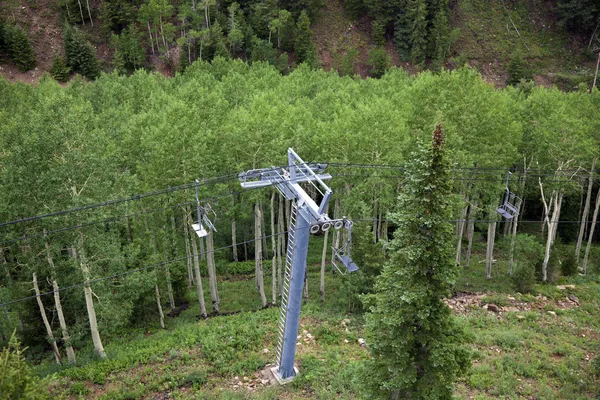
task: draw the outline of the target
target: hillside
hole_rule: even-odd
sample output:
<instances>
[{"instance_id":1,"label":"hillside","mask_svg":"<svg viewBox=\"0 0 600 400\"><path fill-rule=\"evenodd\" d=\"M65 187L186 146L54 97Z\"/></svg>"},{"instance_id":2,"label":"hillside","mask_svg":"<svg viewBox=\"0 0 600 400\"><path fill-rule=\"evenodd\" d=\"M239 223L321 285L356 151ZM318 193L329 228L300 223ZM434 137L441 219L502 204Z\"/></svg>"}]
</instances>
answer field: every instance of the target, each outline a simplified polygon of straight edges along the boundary
<instances>
[{"instance_id":1,"label":"hillside","mask_svg":"<svg viewBox=\"0 0 600 400\"><path fill-rule=\"evenodd\" d=\"M486 80L498 87L506 86L511 57L517 52L527 63L526 68L537 84L545 86L557 85L564 90L573 90L581 82L591 85L595 64L594 55L586 51L589 35L569 33L557 23L556 2L552 0L485 1L481 0L457 0L450 2L449 26L458 33L458 39L453 44L444 63L445 68L454 69L467 63L480 72ZM372 32L373 19L366 15L352 17L341 0L325 0L312 23L313 41L316 45L319 65L326 69L341 69L345 54L355 49L359 51L351 68L362 77L370 76L368 54L376 45ZM8 59L0 60L0 74L9 80L33 82L51 68L53 55L64 54L61 21L63 12L54 0L4 2L0 7L0 16L25 28L35 53L37 65L33 71L21 72ZM88 20L78 24L93 46L102 70L112 70L115 51L110 45L110 38L101 13L102 1L90 2L94 25ZM178 66L182 48L174 42L169 45L172 61L168 61L146 45L145 54L147 68L156 70L166 75L172 75ZM389 31L386 35L385 48L393 64L414 74L424 68L409 61L402 61ZM293 51L288 50L290 66L297 58ZM174 15L171 20L177 30L180 23Z\"/></svg>"}]
</instances>

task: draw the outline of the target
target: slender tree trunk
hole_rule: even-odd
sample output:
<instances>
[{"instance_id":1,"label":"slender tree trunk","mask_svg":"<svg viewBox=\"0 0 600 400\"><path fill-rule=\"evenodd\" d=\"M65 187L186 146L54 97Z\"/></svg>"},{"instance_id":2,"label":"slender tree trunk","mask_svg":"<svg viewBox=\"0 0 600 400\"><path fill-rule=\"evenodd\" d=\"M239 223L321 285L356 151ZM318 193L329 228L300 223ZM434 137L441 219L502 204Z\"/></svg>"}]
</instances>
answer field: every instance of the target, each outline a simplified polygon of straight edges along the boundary
<instances>
[{"instance_id":1,"label":"slender tree trunk","mask_svg":"<svg viewBox=\"0 0 600 400\"><path fill-rule=\"evenodd\" d=\"M261 222L261 229L262 229L261 233L263 257L265 260L269 258L266 234L266 229L265 216L263 204L264 203L260 202Z\"/></svg>"},{"instance_id":2,"label":"slender tree trunk","mask_svg":"<svg viewBox=\"0 0 600 400\"><path fill-rule=\"evenodd\" d=\"M195 281L192 264L192 256L191 247L190 238L190 234L193 235L196 233L190 232L188 225L189 223L189 210L184 213L183 220L184 242L185 240L186 251L187 259L186 257L188 272L188 287L191 288L194 284Z\"/></svg>"},{"instance_id":3,"label":"slender tree trunk","mask_svg":"<svg viewBox=\"0 0 600 400\"><path fill-rule=\"evenodd\" d=\"M38 285L36 273L33 273L33 283L37 302L39 307L43 322L47 332L48 338L53 350L55 358L57 364L61 364L61 358L60 353L49 322L47 318L45 309L42 302Z\"/></svg>"},{"instance_id":4,"label":"slender tree trunk","mask_svg":"<svg viewBox=\"0 0 600 400\"><path fill-rule=\"evenodd\" d=\"M163 26L162 17L163 16L159 15L159 19L161 35L162 40L165 47L167 47L167 43L164 34Z\"/></svg>"},{"instance_id":5,"label":"slender tree trunk","mask_svg":"<svg viewBox=\"0 0 600 400\"><path fill-rule=\"evenodd\" d=\"M165 329L164 316L164 315L161 302L160 293L159 289L158 284L155 284L155 294L157 305L157 306L159 313L160 324L162 329Z\"/></svg>"},{"instance_id":6,"label":"slender tree trunk","mask_svg":"<svg viewBox=\"0 0 600 400\"><path fill-rule=\"evenodd\" d=\"M206 257L207 255L205 247L205 239L203 238L198 238L199 254L201 262L202 261L206 261Z\"/></svg>"},{"instance_id":7,"label":"slender tree trunk","mask_svg":"<svg viewBox=\"0 0 600 400\"><path fill-rule=\"evenodd\" d=\"M214 314L218 314L219 310L218 306L220 302L218 291L216 269L214 255L214 238L212 230L209 229L208 234L206 237L207 252L206 256L207 260L207 264L209 279L209 286L212 304L213 312Z\"/></svg>"},{"instance_id":8,"label":"slender tree trunk","mask_svg":"<svg viewBox=\"0 0 600 400\"><path fill-rule=\"evenodd\" d=\"M255 260L256 266L255 270L256 278L256 284L260 295L263 308L267 307L267 301L266 296L264 290L263 265L262 254L262 242L261 235L262 229L261 224L262 220L261 209L259 202L255 206Z\"/></svg>"},{"instance_id":9,"label":"slender tree trunk","mask_svg":"<svg viewBox=\"0 0 600 400\"><path fill-rule=\"evenodd\" d=\"M271 236L272 254L273 252L272 261L272 303L274 306L277 302L277 249L276 244L275 221L275 193L273 190L271 197L270 206L271 228Z\"/></svg>"},{"instance_id":10,"label":"slender tree trunk","mask_svg":"<svg viewBox=\"0 0 600 400\"><path fill-rule=\"evenodd\" d=\"M234 263L239 261L238 256L237 239L236 226L236 221L235 217L233 217L231 222L231 226L232 244L233 259Z\"/></svg>"},{"instance_id":11,"label":"slender tree trunk","mask_svg":"<svg viewBox=\"0 0 600 400\"><path fill-rule=\"evenodd\" d=\"M334 231L332 241L333 246L331 255L331 259L332 265L335 261L335 256L334 249L339 249L340 240L341 234L341 228L340 230ZM339 199L336 199L334 205L334 219L340 218L340 204Z\"/></svg>"},{"instance_id":12,"label":"slender tree trunk","mask_svg":"<svg viewBox=\"0 0 600 400\"><path fill-rule=\"evenodd\" d=\"M468 210L469 205L468 202L469 202L468 195L464 195L466 205L461 211L459 221L457 221L457 226L456 233L457 237L456 256L455 261L457 265L461 264L462 243L464 232L466 215Z\"/></svg>"},{"instance_id":13,"label":"slender tree trunk","mask_svg":"<svg viewBox=\"0 0 600 400\"><path fill-rule=\"evenodd\" d=\"M511 226L511 237L509 255L508 270L508 274L512 275L514 267L514 255L518 225L519 220L522 216L524 209L525 204L525 200L524 196L527 178L527 174L528 170L526 157L523 165L524 166L523 170L524 172L520 184L520 191L522 198L521 202L517 205L518 207L518 213L513 219Z\"/></svg>"},{"instance_id":14,"label":"slender tree trunk","mask_svg":"<svg viewBox=\"0 0 600 400\"><path fill-rule=\"evenodd\" d=\"M468 211L467 217L466 217L468 221L467 226L467 231L468 241L467 250L465 258L465 266L468 267L470 266L474 233L474 226L475 222L474 222L476 214L474 211L478 204L474 201L472 201L469 206Z\"/></svg>"},{"instance_id":15,"label":"slender tree trunk","mask_svg":"<svg viewBox=\"0 0 600 400\"><path fill-rule=\"evenodd\" d=\"M548 228L546 244L545 253L544 259L542 267L542 279L545 283L548 279L548 275L547 271L551 253L552 246L554 242L557 229L558 221L560 217L560 211L562 200L563 195L558 192L551 196L550 201L553 205L553 211L549 221L547 221Z\"/></svg>"},{"instance_id":16,"label":"slender tree trunk","mask_svg":"<svg viewBox=\"0 0 600 400\"><path fill-rule=\"evenodd\" d=\"M329 231L325 232L322 254L321 266L320 283L320 298L322 302L324 301L325 293L325 271L327 254L328 246L327 248L328 242Z\"/></svg>"},{"instance_id":17,"label":"slender tree trunk","mask_svg":"<svg viewBox=\"0 0 600 400\"><path fill-rule=\"evenodd\" d=\"M88 14L90 18L91 25L92 27L94 26L92 16L90 7L89 2L89 0L86 0L87 10L88 8Z\"/></svg>"},{"instance_id":18,"label":"slender tree trunk","mask_svg":"<svg viewBox=\"0 0 600 400\"><path fill-rule=\"evenodd\" d=\"M580 256L583 239L587 230L587 222L590 208L591 204L591 198L593 186L593 182L595 167L597 161L597 157L595 157L592 163L592 166L590 171L589 180L586 199L584 209L581 218L579 233L577 242L576 247L576 258L578 265L580 260Z\"/></svg>"},{"instance_id":19,"label":"slender tree trunk","mask_svg":"<svg viewBox=\"0 0 600 400\"><path fill-rule=\"evenodd\" d=\"M196 234L192 231L191 224L187 224L189 225L191 240L191 247L193 255L193 259L195 276L195 280L200 308L200 313L203 318L207 318L207 314L204 297L202 284L201 279L199 263L199 259L198 250L196 243Z\"/></svg>"},{"instance_id":20,"label":"slender tree trunk","mask_svg":"<svg viewBox=\"0 0 600 400\"><path fill-rule=\"evenodd\" d=\"M83 14L82 5L80 0L76 0L78 1L78 5L80 10L81 20L82 20L82 24L85 25L84 17Z\"/></svg>"},{"instance_id":21,"label":"slender tree trunk","mask_svg":"<svg viewBox=\"0 0 600 400\"><path fill-rule=\"evenodd\" d=\"M153 56L155 54L154 45L154 40L152 35L150 25L148 20L147 22L147 26L150 39L150 42Z\"/></svg>"},{"instance_id":22,"label":"slender tree trunk","mask_svg":"<svg viewBox=\"0 0 600 400\"><path fill-rule=\"evenodd\" d=\"M68 333L67 327L63 312L60 298L59 287L57 281L53 279L53 287L55 303L56 308L62 333L64 344L69 362L74 364L76 362L76 358L73 347L72 348L70 337Z\"/></svg>"},{"instance_id":23,"label":"slender tree trunk","mask_svg":"<svg viewBox=\"0 0 600 400\"><path fill-rule=\"evenodd\" d=\"M594 211L591 224L590 231L588 237L586 248L582 265L583 274L587 274L587 268L588 264L591 245L593 238L597 221L598 215L600 208L600 187L597 193Z\"/></svg>"},{"instance_id":24,"label":"slender tree trunk","mask_svg":"<svg viewBox=\"0 0 600 400\"><path fill-rule=\"evenodd\" d=\"M597 80L598 72L600 65L600 50L598 53L596 69L595 68L595 73L593 82L592 91L596 85Z\"/></svg>"},{"instance_id":25,"label":"slender tree trunk","mask_svg":"<svg viewBox=\"0 0 600 400\"><path fill-rule=\"evenodd\" d=\"M90 284L86 283L84 287L84 293L90 325L90 329L93 343L96 354L101 358L106 358L106 354L103 347L97 324L97 320L93 300L93 292ZM83 241L83 233L79 232L80 237L78 249L74 249L74 256L79 261L79 265L85 282L90 282L91 276L85 253Z\"/></svg>"},{"instance_id":26,"label":"slender tree trunk","mask_svg":"<svg viewBox=\"0 0 600 400\"><path fill-rule=\"evenodd\" d=\"M492 266L493 262L493 252L495 240L496 226L498 222L494 221L490 223L489 222L488 226L486 260L486 278L491 279ZM491 214L489 218L492 218Z\"/></svg>"},{"instance_id":27,"label":"slender tree trunk","mask_svg":"<svg viewBox=\"0 0 600 400\"><path fill-rule=\"evenodd\" d=\"M373 238L373 243L377 243L378 237L378 217L377 219L378 212L377 214L378 208L378 203L376 198L373 198L373 226L372 230Z\"/></svg>"},{"instance_id":28,"label":"slender tree trunk","mask_svg":"<svg viewBox=\"0 0 600 400\"><path fill-rule=\"evenodd\" d=\"M64 316L60 299L59 286L55 278L55 266L50 250L50 245L46 240L45 245L46 249L47 259L51 272L53 279L53 288L54 294L55 306L59 320L60 325L64 343L68 359L71 364L76 362L75 354L72 346L70 341L70 337L68 333L67 327Z\"/></svg>"}]
</instances>

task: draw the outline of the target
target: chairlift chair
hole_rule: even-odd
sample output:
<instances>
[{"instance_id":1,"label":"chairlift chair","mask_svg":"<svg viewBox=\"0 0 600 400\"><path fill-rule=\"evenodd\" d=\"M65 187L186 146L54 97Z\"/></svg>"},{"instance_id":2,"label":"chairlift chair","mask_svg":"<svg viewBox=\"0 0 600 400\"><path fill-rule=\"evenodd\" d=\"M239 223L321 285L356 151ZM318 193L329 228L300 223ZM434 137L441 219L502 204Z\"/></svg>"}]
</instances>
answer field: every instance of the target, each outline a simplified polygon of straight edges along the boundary
<instances>
[{"instance_id":1,"label":"chairlift chair","mask_svg":"<svg viewBox=\"0 0 600 400\"><path fill-rule=\"evenodd\" d=\"M510 191L509 186L509 181L512 174L509 170L508 174L506 184L504 200L502 204L497 208L497 212L501 215L506 219L509 220L513 218L519 214L519 208L522 200L514 193Z\"/></svg>"},{"instance_id":2,"label":"chairlift chair","mask_svg":"<svg viewBox=\"0 0 600 400\"><path fill-rule=\"evenodd\" d=\"M340 229L343 227L347 230L348 234L346 242L345 244L338 248L332 245L332 249L334 256L332 260L333 267L342 275L355 272L359 269L350 256L350 252L352 236L352 221L348 220L344 217L342 220L338 220L333 222L334 229ZM339 267L338 263L345 267L345 271Z\"/></svg>"},{"instance_id":3,"label":"chairlift chair","mask_svg":"<svg viewBox=\"0 0 600 400\"><path fill-rule=\"evenodd\" d=\"M192 223L192 227L199 238L206 237L208 234L208 230L203 226L202 222L211 230L215 232L217 231L214 225L216 218L216 214L212 208L208 203L203 207L200 206L199 198L198 193L198 187L200 181L196 180L196 198L197 208L198 222L193 224ZM212 220L208 217L208 213L212 213Z\"/></svg>"}]
</instances>

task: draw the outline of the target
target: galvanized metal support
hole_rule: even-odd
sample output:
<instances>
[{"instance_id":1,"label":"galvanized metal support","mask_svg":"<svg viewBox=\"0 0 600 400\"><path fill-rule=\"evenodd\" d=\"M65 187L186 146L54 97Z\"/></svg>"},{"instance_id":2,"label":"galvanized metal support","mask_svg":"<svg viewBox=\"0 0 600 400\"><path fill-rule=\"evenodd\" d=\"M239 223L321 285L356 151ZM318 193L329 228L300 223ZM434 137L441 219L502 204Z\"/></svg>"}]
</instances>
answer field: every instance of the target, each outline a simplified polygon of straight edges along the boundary
<instances>
[{"instance_id":1,"label":"galvanized metal support","mask_svg":"<svg viewBox=\"0 0 600 400\"><path fill-rule=\"evenodd\" d=\"M284 383L293 379L297 371L294 365L296 342L299 325L309 240L310 234L326 230L333 226L338 229L347 224L330 220L325 211L332 194L331 190L323 181L332 178L329 174L321 174L326 165L320 164L307 164L289 147L287 168L276 167L252 170L239 174L239 179L243 188L256 188L270 186L275 186L286 199L295 201L290 222L286 255L286 267L282 291L276 359L276 364L272 371L278 381ZM357 270L349 255L339 258L349 271ZM318 198L313 199L302 187L301 183L313 185Z\"/></svg>"}]
</instances>

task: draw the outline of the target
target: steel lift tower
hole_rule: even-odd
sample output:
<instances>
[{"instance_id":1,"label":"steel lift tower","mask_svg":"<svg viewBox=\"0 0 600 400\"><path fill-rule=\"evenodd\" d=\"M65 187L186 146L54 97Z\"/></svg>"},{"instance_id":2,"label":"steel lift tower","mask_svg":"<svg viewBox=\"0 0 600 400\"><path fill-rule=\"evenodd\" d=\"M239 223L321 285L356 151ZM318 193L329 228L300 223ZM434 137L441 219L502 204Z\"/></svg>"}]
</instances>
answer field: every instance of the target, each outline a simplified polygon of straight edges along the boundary
<instances>
[{"instance_id":1,"label":"steel lift tower","mask_svg":"<svg viewBox=\"0 0 600 400\"><path fill-rule=\"evenodd\" d=\"M326 214L327 206L332 194L331 190L323 181L331 179L331 175L321 173L327 165L321 164L307 164L289 147L287 167L276 167L252 170L238 174L242 188L252 189L274 185L286 199L293 200L289 224L285 271L282 290L275 367L271 369L276 379L281 383L289 382L298 372L294 365L296 342L299 325L308 248L310 233L314 234L332 228L339 229L344 227L350 231L352 222L344 219L332 221ZM345 266L348 272L353 272L359 269L349 256L349 243L340 251L334 250L337 260ZM315 200L301 187L300 183L310 184L317 190Z\"/></svg>"}]
</instances>

